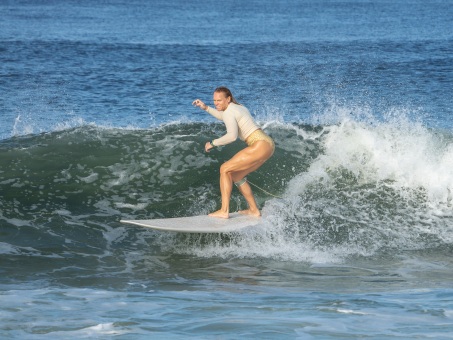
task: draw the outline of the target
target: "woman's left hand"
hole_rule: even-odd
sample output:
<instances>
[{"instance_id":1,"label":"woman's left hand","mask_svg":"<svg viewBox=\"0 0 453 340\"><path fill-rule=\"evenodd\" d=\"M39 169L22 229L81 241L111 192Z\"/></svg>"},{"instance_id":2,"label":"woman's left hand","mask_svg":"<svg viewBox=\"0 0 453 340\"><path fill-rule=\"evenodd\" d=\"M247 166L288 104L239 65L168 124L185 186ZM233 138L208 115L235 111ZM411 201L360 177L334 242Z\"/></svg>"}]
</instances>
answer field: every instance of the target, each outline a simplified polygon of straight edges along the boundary
<instances>
[{"instance_id":1,"label":"woman's left hand","mask_svg":"<svg viewBox=\"0 0 453 340\"><path fill-rule=\"evenodd\" d=\"M205 150L206 152L210 152L210 150L214 148L214 147L209 140L208 142L206 142L205 146Z\"/></svg>"}]
</instances>

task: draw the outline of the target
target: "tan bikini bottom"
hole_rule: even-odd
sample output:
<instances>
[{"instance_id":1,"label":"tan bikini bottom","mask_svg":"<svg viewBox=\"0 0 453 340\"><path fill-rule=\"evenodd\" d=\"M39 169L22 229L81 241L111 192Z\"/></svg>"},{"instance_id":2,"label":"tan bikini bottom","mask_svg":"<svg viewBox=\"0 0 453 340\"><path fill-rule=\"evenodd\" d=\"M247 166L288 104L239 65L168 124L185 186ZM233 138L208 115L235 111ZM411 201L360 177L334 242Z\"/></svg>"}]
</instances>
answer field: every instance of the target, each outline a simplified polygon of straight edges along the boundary
<instances>
[{"instance_id":1,"label":"tan bikini bottom","mask_svg":"<svg viewBox=\"0 0 453 340\"><path fill-rule=\"evenodd\" d=\"M272 147L274 151L275 149L275 144L271 137L266 134L263 130L259 129L256 130L246 138L245 142L246 142L248 146L252 146L255 142L262 140L268 142Z\"/></svg>"}]
</instances>

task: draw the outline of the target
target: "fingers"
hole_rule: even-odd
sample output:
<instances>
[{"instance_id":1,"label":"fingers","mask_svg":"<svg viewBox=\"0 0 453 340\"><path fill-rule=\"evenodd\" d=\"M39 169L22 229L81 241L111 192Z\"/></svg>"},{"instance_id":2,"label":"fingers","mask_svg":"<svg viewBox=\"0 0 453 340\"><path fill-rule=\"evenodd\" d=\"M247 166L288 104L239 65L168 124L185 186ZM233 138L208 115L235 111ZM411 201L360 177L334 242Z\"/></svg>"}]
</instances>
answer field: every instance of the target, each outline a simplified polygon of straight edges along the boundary
<instances>
[{"instance_id":1,"label":"fingers","mask_svg":"<svg viewBox=\"0 0 453 340\"><path fill-rule=\"evenodd\" d=\"M205 105L204 104L201 100L197 99L193 101L192 105L195 106L201 107Z\"/></svg>"},{"instance_id":2,"label":"fingers","mask_svg":"<svg viewBox=\"0 0 453 340\"><path fill-rule=\"evenodd\" d=\"M210 142L206 142L205 146L205 150L206 152L210 152L210 151L213 147L211 143Z\"/></svg>"}]
</instances>

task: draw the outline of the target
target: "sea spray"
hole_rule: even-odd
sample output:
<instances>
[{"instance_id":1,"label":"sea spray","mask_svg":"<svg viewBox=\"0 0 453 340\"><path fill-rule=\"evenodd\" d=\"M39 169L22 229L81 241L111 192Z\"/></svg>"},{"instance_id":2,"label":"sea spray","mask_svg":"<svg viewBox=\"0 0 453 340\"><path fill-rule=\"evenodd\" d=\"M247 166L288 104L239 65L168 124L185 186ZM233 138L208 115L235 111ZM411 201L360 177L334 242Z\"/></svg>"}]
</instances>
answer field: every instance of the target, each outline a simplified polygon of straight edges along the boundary
<instances>
[{"instance_id":1,"label":"sea spray","mask_svg":"<svg viewBox=\"0 0 453 340\"><path fill-rule=\"evenodd\" d=\"M451 190L452 135L435 131L402 118L379 122L342 117L339 123L313 126L274 121L266 125L266 131L276 140L277 152L265 165L249 177L252 182L283 199L277 199L255 189L256 200L264 209L260 228L227 235L201 236L162 235L158 233L121 227L111 240L112 228L120 228L118 221L122 218L176 217L209 213L219 205L218 166L243 147L239 142L221 151L207 155L201 147L212 133L222 133L219 124L176 123L149 129L115 129L90 125L45 134L17 137L3 141L0 181L2 185L1 217L13 237L15 230L34 231L23 245L39 250L43 242L66 238L62 252L86 241L87 234L94 243L90 247L98 248L93 237L106 234L106 244L128 246L132 235L143 238L156 251L206 257L268 258L315 263L338 262L350 256L368 256L391 253L398 249L421 249L451 244ZM233 191L231 211L245 208L245 202L238 192ZM36 245L32 237L43 239ZM134 236L134 244L143 244ZM79 235L74 231L78 228L84 232ZM61 254L56 248L51 254Z\"/></svg>"},{"instance_id":2,"label":"sea spray","mask_svg":"<svg viewBox=\"0 0 453 340\"><path fill-rule=\"evenodd\" d=\"M312 128L280 126L275 133L282 135L292 130L305 137L298 143L302 155L312 135L318 153L305 170L294 176L288 183L282 199L268 198L263 210L263 220L260 228L239 233L228 237L212 236L208 239L185 239L184 245L176 241L177 246L172 251L200 256L241 257L258 257L315 263L338 262L350 256L370 256L378 254L391 254L400 251L438 247L452 242L451 195L453 180L451 158L452 140L449 134L436 133L416 122L412 122L403 114L384 121L354 120L349 117L343 118L338 124L324 126L314 134ZM285 143L284 148L293 148Z\"/></svg>"}]
</instances>

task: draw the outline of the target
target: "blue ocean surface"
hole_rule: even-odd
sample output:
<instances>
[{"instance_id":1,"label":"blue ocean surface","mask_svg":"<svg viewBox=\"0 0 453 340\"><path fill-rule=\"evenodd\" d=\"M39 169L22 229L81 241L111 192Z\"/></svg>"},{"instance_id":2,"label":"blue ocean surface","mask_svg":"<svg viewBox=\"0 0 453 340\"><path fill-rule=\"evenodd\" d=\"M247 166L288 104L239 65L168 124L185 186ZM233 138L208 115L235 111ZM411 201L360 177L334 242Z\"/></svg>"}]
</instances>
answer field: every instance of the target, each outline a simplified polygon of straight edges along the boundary
<instances>
[{"instance_id":1,"label":"blue ocean surface","mask_svg":"<svg viewBox=\"0 0 453 340\"><path fill-rule=\"evenodd\" d=\"M168 1L21 0L0 2L0 339L184 339L254 339L453 339L453 309L453 0L369 0L341 1L332 0ZM218 168L246 144L240 141L205 154L204 143L225 133L224 125L190 104L197 97L211 105L213 89L226 85L276 143L275 155L249 178L264 216L258 226L227 234L193 234L167 233L121 224L120 220L205 215L219 207ZM237 190L232 194L231 211L245 209L245 202Z\"/></svg>"}]
</instances>

